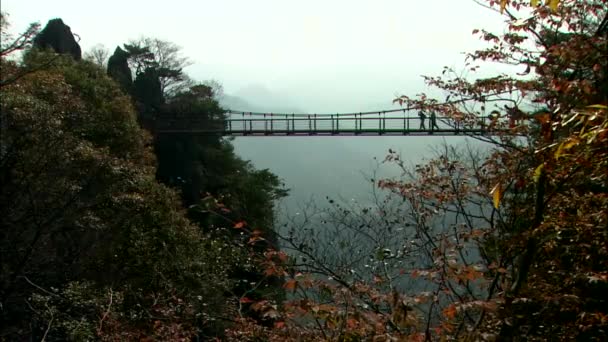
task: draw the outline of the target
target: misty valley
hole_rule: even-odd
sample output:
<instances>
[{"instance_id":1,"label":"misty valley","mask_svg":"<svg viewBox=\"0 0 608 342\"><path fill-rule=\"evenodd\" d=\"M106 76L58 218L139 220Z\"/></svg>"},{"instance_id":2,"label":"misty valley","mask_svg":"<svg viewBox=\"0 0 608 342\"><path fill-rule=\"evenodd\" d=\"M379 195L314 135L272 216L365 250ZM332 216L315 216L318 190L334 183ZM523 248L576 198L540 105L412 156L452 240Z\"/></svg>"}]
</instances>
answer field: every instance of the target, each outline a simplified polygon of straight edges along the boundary
<instances>
[{"instance_id":1,"label":"misty valley","mask_svg":"<svg viewBox=\"0 0 608 342\"><path fill-rule=\"evenodd\" d=\"M62 2L31 5L6 0L0 18L0 341L376 341L605 341L608 328L608 0L542 1L466 1L412 4L396 0L384 4L327 2L199 2L157 5L110 1L92 11ZM44 19L58 10L66 13L45 23L22 21L37 15Z\"/></svg>"}]
</instances>

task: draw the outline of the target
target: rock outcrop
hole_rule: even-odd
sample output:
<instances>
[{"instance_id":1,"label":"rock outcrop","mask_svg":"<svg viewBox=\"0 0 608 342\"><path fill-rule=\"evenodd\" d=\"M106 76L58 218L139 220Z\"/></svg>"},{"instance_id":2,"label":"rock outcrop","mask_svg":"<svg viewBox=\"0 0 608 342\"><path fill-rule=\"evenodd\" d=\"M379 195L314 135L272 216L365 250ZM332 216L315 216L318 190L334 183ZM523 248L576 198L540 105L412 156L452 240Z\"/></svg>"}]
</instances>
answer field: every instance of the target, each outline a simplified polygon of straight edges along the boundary
<instances>
[{"instance_id":1,"label":"rock outcrop","mask_svg":"<svg viewBox=\"0 0 608 342\"><path fill-rule=\"evenodd\" d=\"M128 63L129 53L117 46L112 56L109 58L107 66L107 74L112 78L118 83L119 83L125 92L131 93L133 84L132 75Z\"/></svg>"},{"instance_id":2,"label":"rock outcrop","mask_svg":"<svg viewBox=\"0 0 608 342\"><path fill-rule=\"evenodd\" d=\"M45 49L51 49L60 54L70 54L75 60L79 60L82 58L81 53L81 49L74 36L69 26L65 25L61 18L60 18L50 20L42 31L34 38L34 47Z\"/></svg>"}]
</instances>

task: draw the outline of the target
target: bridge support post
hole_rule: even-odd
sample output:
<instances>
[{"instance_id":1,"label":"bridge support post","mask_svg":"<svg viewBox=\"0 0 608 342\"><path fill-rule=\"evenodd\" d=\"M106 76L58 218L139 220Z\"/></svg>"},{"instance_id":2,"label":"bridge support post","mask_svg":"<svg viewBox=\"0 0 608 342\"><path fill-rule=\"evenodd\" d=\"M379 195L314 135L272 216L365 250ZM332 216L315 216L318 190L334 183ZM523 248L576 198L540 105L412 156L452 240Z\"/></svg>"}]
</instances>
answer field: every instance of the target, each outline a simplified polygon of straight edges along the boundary
<instances>
[{"instance_id":1,"label":"bridge support post","mask_svg":"<svg viewBox=\"0 0 608 342\"><path fill-rule=\"evenodd\" d=\"M339 129L339 116L340 115L336 114L336 133L338 133Z\"/></svg>"},{"instance_id":2,"label":"bridge support post","mask_svg":"<svg viewBox=\"0 0 608 342\"><path fill-rule=\"evenodd\" d=\"M386 130L386 113L383 112L382 115L382 123L383 129L382 127L383 134Z\"/></svg>"}]
</instances>

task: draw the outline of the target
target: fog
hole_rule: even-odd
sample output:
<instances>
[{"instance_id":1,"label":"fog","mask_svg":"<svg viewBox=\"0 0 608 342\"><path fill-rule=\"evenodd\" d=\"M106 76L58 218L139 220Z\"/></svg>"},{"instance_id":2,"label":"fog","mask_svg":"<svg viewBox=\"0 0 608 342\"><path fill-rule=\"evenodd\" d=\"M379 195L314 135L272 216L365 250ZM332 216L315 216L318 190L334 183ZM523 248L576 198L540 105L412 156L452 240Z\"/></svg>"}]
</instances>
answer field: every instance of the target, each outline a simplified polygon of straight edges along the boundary
<instances>
[{"instance_id":1,"label":"fog","mask_svg":"<svg viewBox=\"0 0 608 342\"><path fill-rule=\"evenodd\" d=\"M355 200L361 203L368 201L372 190L371 178L398 177L401 172L393 165L383 162L390 149L401 154L406 163L413 166L435 156L434 148L444 144L457 145L471 144L482 146L478 141L463 137L415 136L271 136L249 137L236 137L232 142L237 153L245 159L250 160L256 167L269 169L280 177L291 191L289 198L283 201L283 208L294 213L305 203L313 199L321 203L325 202L326 197ZM306 108L299 107L286 97L275 94L265 87L251 86L234 95L225 96L222 104L226 107L235 109L245 106L252 111L310 113ZM361 110L378 109L377 105L372 105ZM383 109L394 108L390 104ZM263 99L259 104L257 99Z\"/></svg>"},{"instance_id":2,"label":"fog","mask_svg":"<svg viewBox=\"0 0 608 342\"><path fill-rule=\"evenodd\" d=\"M96 3L71 0L45 1L3 0L2 11L8 13L13 33L21 31L31 22L38 21L44 25L49 19L61 17L78 37L84 52L98 43L110 49L144 35L177 43L193 64L184 70L195 80L215 80L222 84L225 92L223 103L229 109L303 113L334 113L389 109L395 97L402 94L413 96L422 92L441 99L446 95L425 85L421 75L439 75L445 65L469 77L505 70L489 64L475 74L466 71L464 53L485 45L470 33L477 28L495 30L503 26L501 17L469 0L435 2L406 0L366 1L340 0L330 1L314 0L300 3L274 0L249 1L245 0L210 1L122 1L112 0ZM260 168L268 168L281 177L292 191L287 203L291 206L314 195L323 199L326 195L352 198L365 196L371 186L364 175L372 172L390 148L401 152L408 162L414 164L431 155L431 147L441 143L462 144L464 138L416 137L246 137L233 140L237 153Z\"/></svg>"}]
</instances>

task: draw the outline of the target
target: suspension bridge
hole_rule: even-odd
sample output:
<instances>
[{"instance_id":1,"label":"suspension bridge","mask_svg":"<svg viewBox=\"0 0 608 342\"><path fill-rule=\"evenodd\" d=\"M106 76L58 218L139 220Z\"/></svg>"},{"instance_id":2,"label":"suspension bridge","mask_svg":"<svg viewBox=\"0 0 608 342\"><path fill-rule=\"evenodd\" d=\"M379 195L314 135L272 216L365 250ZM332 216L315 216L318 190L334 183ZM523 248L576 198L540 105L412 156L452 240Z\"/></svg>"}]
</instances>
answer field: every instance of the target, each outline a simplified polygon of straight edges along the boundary
<instances>
[{"instance_id":1,"label":"suspension bridge","mask_svg":"<svg viewBox=\"0 0 608 342\"><path fill-rule=\"evenodd\" d=\"M492 117L480 117L475 124L466 124L442 117L433 118L429 115L425 118L409 113L409 109L398 109L373 112L334 114L296 114L251 112L228 110L224 113L225 119L212 121L199 117L164 116L158 117L155 132L159 134L189 134L235 136L409 136L422 136L433 135L444 136L467 135L494 135L498 131L490 129L492 121Z\"/></svg>"}]
</instances>

